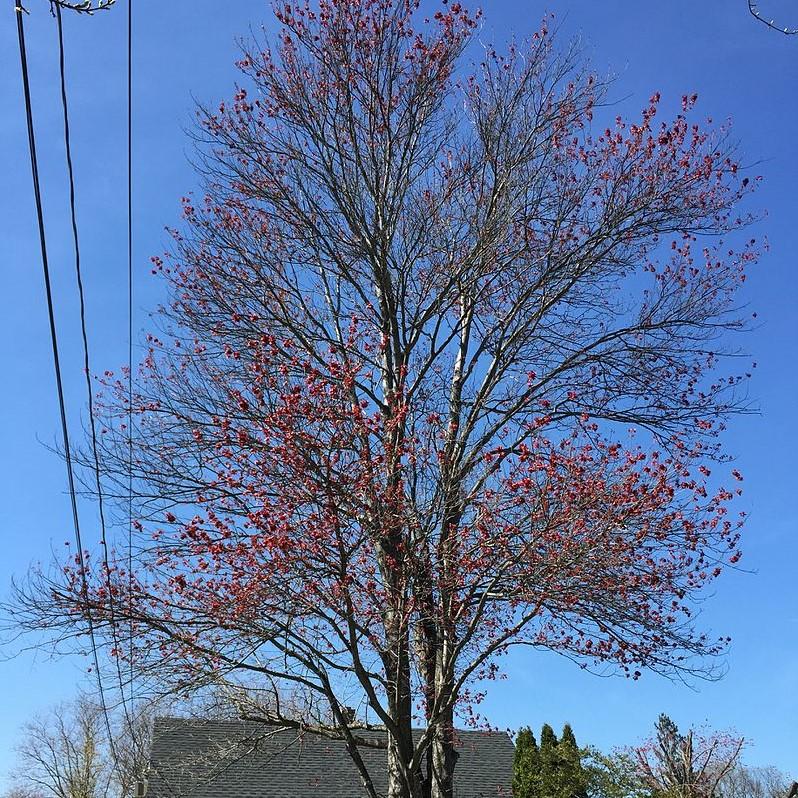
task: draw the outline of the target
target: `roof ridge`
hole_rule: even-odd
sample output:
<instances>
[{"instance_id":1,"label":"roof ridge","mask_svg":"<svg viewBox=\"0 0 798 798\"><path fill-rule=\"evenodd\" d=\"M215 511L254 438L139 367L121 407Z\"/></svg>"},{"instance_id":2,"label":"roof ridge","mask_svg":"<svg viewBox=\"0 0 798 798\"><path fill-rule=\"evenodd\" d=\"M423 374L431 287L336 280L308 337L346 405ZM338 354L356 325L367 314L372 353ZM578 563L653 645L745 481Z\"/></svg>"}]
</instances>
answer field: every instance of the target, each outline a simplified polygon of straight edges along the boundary
<instances>
[{"instance_id":1,"label":"roof ridge","mask_svg":"<svg viewBox=\"0 0 798 798\"><path fill-rule=\"evenodd\" d=\"M282 726L278 723L272 724L265 723L255 720L235 718L220 718L171 715L157 715L154 719L155 724L161 722L204 725L229 725L280 728L293 731L298 731L291 726ZM473 729L455 728L454 732L458 734L475 735L473 734L512 736L508 730L498 729ZM358 729L358 733L378 733L387 731L384 726L373 726L368 728ZM428 727L414 726L412 732L423 732ZM312 729L307 729L308 733L313 733Z\"/></svg>"}]
</instances>

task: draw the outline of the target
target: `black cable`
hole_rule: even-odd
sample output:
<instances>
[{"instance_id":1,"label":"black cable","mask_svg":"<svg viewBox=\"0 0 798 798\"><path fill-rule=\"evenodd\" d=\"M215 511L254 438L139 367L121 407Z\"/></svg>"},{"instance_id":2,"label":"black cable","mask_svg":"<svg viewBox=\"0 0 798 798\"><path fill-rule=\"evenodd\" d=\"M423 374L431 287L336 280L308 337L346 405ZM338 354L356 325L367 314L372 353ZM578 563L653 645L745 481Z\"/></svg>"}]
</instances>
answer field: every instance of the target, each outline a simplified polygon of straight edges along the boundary
<instances>
[{"instance_id":1,"label":"black cable","mask_svg":"<svg viewBox=\"0 0 798 798\"><path fill-rule=\"evenodd\" d=\"M86 385L91 438L101 532L101 543L104 553L104 564L107 573L110 567L107 551L107 543L104 504L100 478L100 468L91 377L89 347L86 318L86 311L77 220L75 183L72 156L65 72L65 52L61 11L60 5L55 3L55 13L57 24L59 51L59 63L61 95L63 114L65 149L68 175L69 197L77 285L79 300L79 310L83 352L83 362Z\"/></svg>"},{"instance_id":2,"label":"black cable","mask_svg":"<svg viewBox=\"0 0 798 798\"><path fill-rule=\"evenodd\" d=\"M748 0L748 8L750 13L754 18L768 27L783 34L790 36L798 35L798 27L784 27L777 23L773 20L763 16L759 9L758 0Z\"/></svg>"},{"instance_id":3,"label":"black cable","mask_svg":"<svg viewBox=\"0 0 798 798\"><path fill-rule=\"evenodd\" d=\"M74 534L77 550L76 559L81 579L81 590L90 638L95 672L99 691L105 702L99 664L99 658L96 645L94 624L91 612L79 518L62 377L46 240L36 148L24 31L23 16L24 11L20 0L14 0L26 114L27 130L44 280L51 341L62 436L71 506Z\"/></svg>"},{"instance_id":4,"label":"black cable","mask_svg":"<svg viewBox=\"0 0 798 798\"><path fill-rule=\"evenodd\" d=\"M90 433L98 506L106 586L108 593L110 620L115 650L119 650L113 588L111 582L104 500L101 479L101 473L91 377L89 345L86 316L86 310L77 219L75 181L72 154L66 81L65 52L61 6L54 2L58 36L60 82L64 129L64 136L69 188L69 198L76 276L79 299L81 332L83 351L83 362L86 385ZM106 700L100 677L98 676L101 706L103 711L112 755L118 767L118 757L111 730ZM125 700L121 668L117 654L115 659L120 691L125 717L132 730L132 725Z\"/></svg>"},{"instance_id":5,"label":"black cable","mask_svg":"<svg viewBox=\"0 0 798 798\"><path fill-rule=\"evenodd\" d=\"M127 13L127 182L127 216L128 294L128 409L127 427L128 437L128 578L129 599L131 603L129 628L130 694L131 702L133 698L133 620L132 603L133 581L133 556L132 551L133 539L133 420L132 416L133 394L133 209L133 167L132 148L133 140L132 119L133 111L132 88L132 10L133 0L128 0Z\"/></svg>"}]
</instances>

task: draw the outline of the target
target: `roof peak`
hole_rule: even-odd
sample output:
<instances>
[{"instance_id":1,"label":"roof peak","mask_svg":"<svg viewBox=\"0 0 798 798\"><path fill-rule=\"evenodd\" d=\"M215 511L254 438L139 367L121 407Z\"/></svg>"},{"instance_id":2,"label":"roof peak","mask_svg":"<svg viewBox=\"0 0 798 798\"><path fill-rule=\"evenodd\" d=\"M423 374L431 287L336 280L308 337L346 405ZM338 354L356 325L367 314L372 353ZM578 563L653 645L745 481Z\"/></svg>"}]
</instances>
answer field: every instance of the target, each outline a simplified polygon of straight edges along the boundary
<instances>
[{"instance_id":1,"label":"roof peak","mask_svg":"<svg viewBox=\"0 0 798 798\"><path fill-rule=\"evenodd\" d=\"M309 727L301 729L292 726L275 723L269 723L252 719L230 718L220 718L196 716L164 715L154 717L154 723L193 724L208 726L213 725L222 725L251 726L294 731L303 731L310 734L320 734ZM475 729L455 728L454 732L460 735L474 735L472 734L511 736L510 730L494 729ZM359 732L385 732L387 727L380 725L370 725L366 726L351 726ZM411 729L415 732L423 732L427 728L422 726L415 726Z\"/></svg>"}]
</instances>

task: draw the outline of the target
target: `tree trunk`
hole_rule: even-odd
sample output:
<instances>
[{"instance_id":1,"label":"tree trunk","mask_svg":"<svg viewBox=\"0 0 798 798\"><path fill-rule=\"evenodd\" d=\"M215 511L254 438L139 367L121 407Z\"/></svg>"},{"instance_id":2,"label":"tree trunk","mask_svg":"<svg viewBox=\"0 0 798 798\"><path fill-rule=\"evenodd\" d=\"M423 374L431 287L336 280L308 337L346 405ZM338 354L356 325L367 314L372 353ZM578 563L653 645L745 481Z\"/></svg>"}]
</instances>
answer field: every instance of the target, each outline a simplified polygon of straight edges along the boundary
<instances>
[{"instance_id":1,"label":"tree trunk","mask_svg":"<svg viewBox=\"0 0 798 798\"><path fill-rule=\"evenodd\" d=\"M440 602L441 608L434 653L434 683L432 691L439 709L435 724L430 755L430 798L453 798L454 772L457 756L454 747L454 737L453 676L451 660L457 637L453 617L452 573L453 551L457 538L455 533L462 517L462 507L459 501L459 486L447 471L444 480L450 487L446 513L442 524L439 551L441 574ZM457 429L456 414L453 418L452 428Z\"/></svg>"},{"instance_id":2,"label":"tree trunk","mask_svg":"<svg viewBox=\"0 0 798 798\"><path fill-rule=\"evenodd\" d=\"M410 635L406 620L405 604L406 588L399 570L388 565L398 559L398 533L387 538L381 559L382 570L395 602L383 609L383 619L386 635L386 648L382 656L386 677L388 712L395 725L395 729L388 732L387 771L387 798L421 798L421 785L417 774L411 774L409 768L414 750L412 731L412 696L410 654Z\"/></svg>"},{"instance_id":3,"label":"tree trunk","mask_svg":"<svg viewBox=\"0 0 798 798\"><path fill-rule=\"evenodd\" d=\"M412 705L409 658L409 637L404 631L395 637L396 642L388 656L389 666L389 693L388 702L390 714L397 728L396 732L388 734L387 769L387 798L422 798L419 774L409 772L409 764L413 756L414 746L412 732Z\"/></svg>"},{"instance_id":4,"label":"tree trunk","mask_svg":"<svg viewBox=\"0 0 798 798\"><path fill-rule=\"evenodd\" d=\"M445 636L433 621L434 615L432 610L434 599L430 591L423 599L427 614L427 621L419 625L419 659L422 665L422 677L424 681L427 706L427 723L434 726L431 743L426 756L424 798L453 798L453 778L457 756L454 746L454 713L452 705L442 710L433 711L433 707L447 707L452 696L453 688L446 667L452 632Z\"/></svg>"},{"instance_id":5,"label":"tree trunk","mask_svg":"<svg viewBox=\"0 0 798 798\"><path fill-rule=\"evenodd\" d=\"M431 750L431 775L430 798L453 798L454 778L454 771L457 758L457 753L454 748L454 729L452 712L448 711L446 720L435 729Z\"/></svg>"}]
</instances>

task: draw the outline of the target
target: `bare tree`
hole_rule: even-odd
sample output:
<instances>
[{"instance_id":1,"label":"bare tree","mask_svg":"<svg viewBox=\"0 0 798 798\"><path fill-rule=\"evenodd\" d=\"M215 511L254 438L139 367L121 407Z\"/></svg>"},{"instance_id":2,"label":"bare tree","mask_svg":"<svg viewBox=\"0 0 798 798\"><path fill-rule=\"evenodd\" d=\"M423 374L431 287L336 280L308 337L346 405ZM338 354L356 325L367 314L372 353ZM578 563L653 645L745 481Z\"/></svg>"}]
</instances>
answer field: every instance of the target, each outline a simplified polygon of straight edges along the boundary
<instances>
[{"instance_id":1,"label":"bare tree","mask_svg":"<svg viewBox=\"0 0 798 798\"><path fill-rule=\"evenodd\" d=\"M131 798L136 795L137 784L146 782L147 777L154 719L157 704L140 703L134 706L119 708L115 714L115 723L112 729L114 736L113 749L109 746L113 771L113 794L122 798Z\"/></svg>"},{"instance_id":2,"label":"bare tree","mask_svg":"<svg viewBox=\"0 0 798 798\"><path fill-rule=\"evenodd\" d=\"M663 714L658 720L655 737L647 743L635 749L640 777L651 793L659 798L720 798L723 794L721 786L737 766L744 743L743 739L727 733L713 733L703 734L692 729L682 735L671 719Z\"/></svg>"},{"instance_id":3,"label":"bare tree","mask_svg":"<svg viewBox=\"0 0 798 798\"><path fill-rule=\"evenodd\" d=\"M787 775L775 767L750 767L743 764L738 764L723 778L719 786L719 795L723 798L787 798L790 788L791 782Z\"/></svg>"},{"instance_id":4,"label":"bare tree","mask_svg":"<svg viewBox=\"0 0 798 798\"><path fill-rule=\"evenodd\" d=\"M18 786L14 786L4 793L4 798L48 798L48 794L39 789Z\"/></svg>"},{"instance_id":5,"label":"bare tree","mask_svg":"<svg viewBox=\"0 0 798 798\"><path fill-rule=\"evenodd\" d=\"M26 723L21 730L21 739L16 749L18 763L13 775L14 785L7 798L27 796L53 796L57 798L128 798L135 794L135 783L144 779L149 752L152 714L143 708L119 710L114 714L111 725L113 739L109 740L104 710L88 696L82 695L75 700L55 706L49 712Z\"/></svg>"},{"instance_id":6,"label":"bare tree","mask_svg":"<svg viewBox=\"0 0 798 798\"><path fill-rule=\"evenodd\" d=\"M14 775L20 789L32 789L60 798L105 798L111 794L112 769L107 750L107 739L104 731L102 711L84 696L72 703L55 706L48 714L30 721L22 728L22 739L17 747L18 765Z\"/></svg>"}]
</instances>

